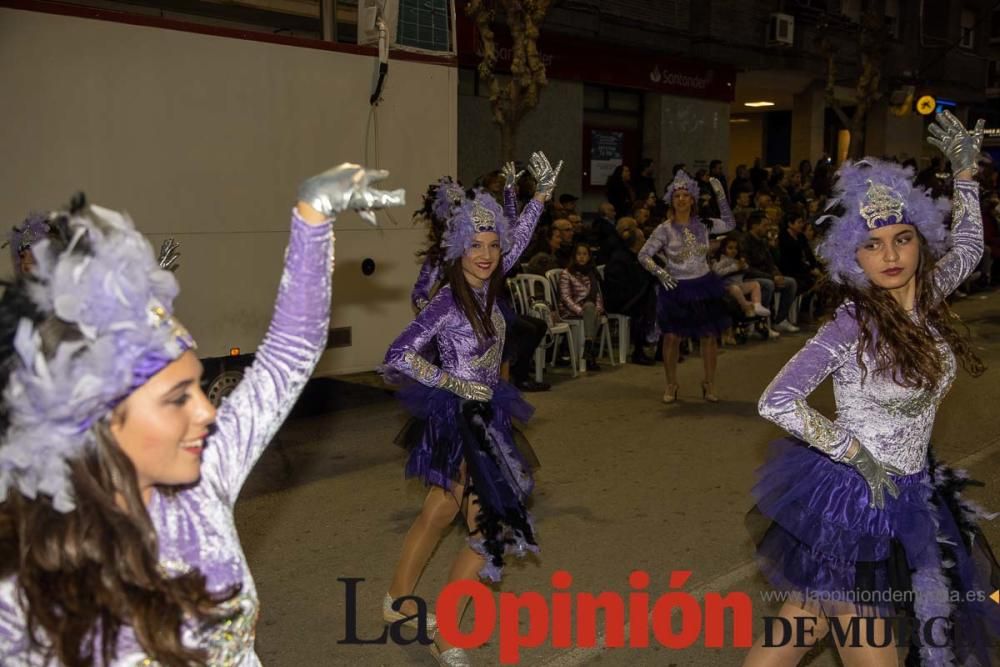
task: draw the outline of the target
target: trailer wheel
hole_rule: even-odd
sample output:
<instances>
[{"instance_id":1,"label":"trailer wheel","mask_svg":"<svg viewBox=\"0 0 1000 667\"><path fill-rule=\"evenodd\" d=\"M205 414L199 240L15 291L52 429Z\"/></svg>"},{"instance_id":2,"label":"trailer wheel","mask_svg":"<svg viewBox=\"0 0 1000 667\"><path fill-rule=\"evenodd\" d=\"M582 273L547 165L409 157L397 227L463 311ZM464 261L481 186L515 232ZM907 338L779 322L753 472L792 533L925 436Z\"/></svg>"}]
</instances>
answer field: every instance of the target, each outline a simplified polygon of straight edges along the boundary
<instances>
[{"instance_id":1,"label":"trailer wheel","mask_svg":"<svg viewBox=\"0 0 1000 667\"><path fill-rule=\"evenodd\" d=\"M206 390L206 394L211 403L217 408L221 405L223 399L230 394L243 379L243 371L240 369L229 369L221 372L217 375L209 382Z\"/></svg>"}]
</instances>

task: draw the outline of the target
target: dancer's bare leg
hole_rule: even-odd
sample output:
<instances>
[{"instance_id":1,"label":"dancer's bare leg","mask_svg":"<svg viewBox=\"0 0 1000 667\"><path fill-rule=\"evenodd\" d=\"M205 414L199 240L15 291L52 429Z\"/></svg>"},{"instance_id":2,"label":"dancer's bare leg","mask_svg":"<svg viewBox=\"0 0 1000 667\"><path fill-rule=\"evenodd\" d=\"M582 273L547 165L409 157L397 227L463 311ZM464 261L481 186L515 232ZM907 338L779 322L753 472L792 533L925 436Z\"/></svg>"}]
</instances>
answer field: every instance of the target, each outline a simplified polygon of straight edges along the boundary
<instances>
[{"instance_id":1,"label":"dancer's bare leg","mask_svg":"<svg viewBox=\"0 0 1000 667\"><path fill-rule=\"evenodd\" d=\"M473 550L466 544L461 549L453 562L449 577L449 583L465 580L479 581L479 572L484 565L485 559ZM466 525L470 535L474 533L476 529L475 517L478 511L478 498L471 492L463 505L463 511L465 515ZM453 647L439 635L435 640L441 652ZM467 599L458 614L459 623L468 603Z\"/></svg>"},{"instance_id":2,"label":"dancer's bare leg","mask_svg":"<svg viewBox=\"0 0 1000 667\"><path fill-rule=\"evenodd\" d=\"M718 346L716 338L712 337L704 337L700 339L701 354L703 361L705 382L710 385L714 384L718 353Z\"/></svg>"},{"instance_id":3,"label":"dancer's bare leg","mask_svg":"<svg viewBox=\"0 0 1000 667\"><path fill-rule=\"evenodd\" d=\"M389 595L395 598L412 594L423 570L426 566L434 549L460 509L461 500L464 493L464 485L453 484L452 489L447 491L439 487L434 487L428 492L420 513L408 531L403 543L403 548L388 591ZM416 604L412 601L404 601L400 612L407 615L416 613Z\"/></svg>"},{"instance_id":4,"label":"dancer's bare leg","mask_svg":"<svg viewBox=\"0 0 1000 667\"><path fill-rule=\"evenodd\" d=\"M797 623L796 619L803 617L816 620L814 625L811 620L805 625L814 629L813 637L801 637L802 641L798 642L795 636L781 646L767 647L763 646L764 636L759 637L743 663L743 667L795 667L810 649L825 636L829 630L829 626L825 618L819 617L790 602L786 602L779 613L779 617L784 619L789 623L791 628L795 628ZM797 642L804 645L796 646Z\"/></svg>"},{"instance_id":5,"label":"dancer's bare leg","mask_svg":"<svg viewBox=\"0 0 1000 667\"><path fill-rule=\"evenodd\" d=\"M677 386L677 368L680 355L680 346L681 338L672 334L665 334L663 337L663 362L668 386Z\"/></svg>"},{"instance_id":6,"label":"dancer's bare leg","mask_svg":"<svg viewBox=\"0 0 1000 667\"><path fill-rule=\"evenodd\" d=\"M841 646L838 642L837 650L845 667L893 667L899 664L898 652L894 641L886 642L887 635L891 635L891 626L883 619L853 617L849 615L837 616L840 628L848 628L851 622L860 623L859 637L861 641L855 646ZM869 631L875 646L868 645ZM880 646L887 642L889 646Z\"/></svg>"}]
</instances>

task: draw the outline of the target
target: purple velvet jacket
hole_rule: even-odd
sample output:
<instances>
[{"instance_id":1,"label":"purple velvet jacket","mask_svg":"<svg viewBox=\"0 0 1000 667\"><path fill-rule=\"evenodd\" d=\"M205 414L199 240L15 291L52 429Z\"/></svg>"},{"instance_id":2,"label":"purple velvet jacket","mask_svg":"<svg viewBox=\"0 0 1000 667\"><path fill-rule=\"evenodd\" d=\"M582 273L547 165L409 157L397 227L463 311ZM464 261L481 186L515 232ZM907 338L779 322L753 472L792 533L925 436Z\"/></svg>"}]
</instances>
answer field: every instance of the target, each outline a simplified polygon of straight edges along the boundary
<instances>
[{"instance_id":1,"label":"purple velvet jacket","mask_svg":"<svg viewBox=\"0 0 1000 667\"><path fill-rule=\"evenodd\" d=\"M490 316L497 336L482 342L478 340L470 322L453 298L450 286L444 286L389 347L383 364L387 370L398 372L428 386L437 386L444 371L457 378L475 381L494 386L497 382L506 327L502 314L495 305ZM511 269L530 242L543 206L533 198L524 208L512 230L512 242L497 270L505 274ZM441 362L439 366L429 363L420 353L436 337ZM485 306L485 288L474 292Z\"/></svg>"},{"instance_id":2,"label":"purple velvet jacket","mask_svg":"<svg viewBox=\"0 0 1000 667\"><path fill-rule=\"evenodd\" d=\"M759 402L760 414L836 460L843 457L854 437L880 461L897 466L907 474L918 472L923 469L937 408L950 388L956 373L956 358L942 338L937 337L937 348L945 362L945 375L934 390L903 388L889 376L872 372L876 362L869 351L864 357L869 373L864 381L857 360L858 326L849 303L836 310L834 319L824 325L785 366L766 389ZM951 293L972 273L982 255L984 246L982 220L978 198L978 184L973 181L956 181L953 210L952 247L936 264L933 271L933 281L941 299ZM832 375L837 409L836 419L832 421L807 404L806 399L825 378Z\"/></svg>"},{"instance_id":3,"label":"purple velvet jacket","mask_svg":"<svg viewBox=\"0 0 1000 667\"><path fill-rule=\"evenodd\" d=\"M233 509L243 483L289 413L324 350L329 325L333 253L332 225L310 226L295 216L272 322L244 379L218 410L216 428L206 442L199 483L170 494L154 491L148 510L158 536L159 564L167 573L177 574L196 568L206 576L208 591L220 591L239 584L240 592L224 606L236 613L230 622L204 627L188 624L183 631L184 643L209 650L209 665L250 667L261 664L254 651L255 626L258 615L258 596L234 523ZM12 577L0 582L0 665L57 665L29 650L24 613L19 603L17 582ZM157 665L143 652L130 628L119 635L116 667Z\"/></svg>"}]
</instances>

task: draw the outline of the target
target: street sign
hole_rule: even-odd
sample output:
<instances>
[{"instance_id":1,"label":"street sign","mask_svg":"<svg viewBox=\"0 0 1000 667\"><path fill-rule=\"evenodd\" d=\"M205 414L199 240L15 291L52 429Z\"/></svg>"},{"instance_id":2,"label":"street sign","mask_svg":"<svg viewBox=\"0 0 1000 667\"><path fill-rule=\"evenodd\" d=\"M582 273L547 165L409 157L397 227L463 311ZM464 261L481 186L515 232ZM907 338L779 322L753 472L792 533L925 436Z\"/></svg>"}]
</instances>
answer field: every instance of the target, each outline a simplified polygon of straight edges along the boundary
<instances>
[{"instance_id":1,"label":"street sign","mask_svg":"<svg viewBox=\"0 0 1000 667\"><path fill-rule=\"evenodd\" d=\"M929 115L933 113L937 107L937 103L934 97L929 95L924 95L917 100L916 110L922 115Z\"/></svg>"}]
</instances>

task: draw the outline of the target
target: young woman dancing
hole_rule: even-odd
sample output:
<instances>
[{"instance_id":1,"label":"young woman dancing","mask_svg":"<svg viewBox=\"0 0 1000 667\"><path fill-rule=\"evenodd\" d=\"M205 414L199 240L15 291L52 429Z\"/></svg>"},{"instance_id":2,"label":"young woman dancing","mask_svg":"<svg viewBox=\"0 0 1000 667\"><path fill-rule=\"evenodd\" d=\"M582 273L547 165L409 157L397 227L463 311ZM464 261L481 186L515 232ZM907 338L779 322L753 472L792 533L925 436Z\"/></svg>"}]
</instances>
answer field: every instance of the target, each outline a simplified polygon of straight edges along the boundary
<instances>
[{"instance_id":1,"label":"young woman dancing","mask_svg":"<svg viewBox=\"0 0 1000 667\"><path fill-rule=\"evenodd\" d=\"M774 443L772 456L760 470L751 519L760 519L757 560L772 585L789 596L779 615L816 631L814 637L770 649L759 642L747 656L746 666L794 665L837 622L836 644L845 665L872 667L897 665L896 642L910 646L906 665L988 665L1000 621L1000 609L988 599L997 565L976 524L977 511L957 495L968 480L936 463L928 448L936 411L955 378L957 364L977 376L984 368L966 340L956 332L945 298L971 273L983 252L983 232L974 173L983 134L982 120L971 134L947 111L930 126L930 141L950 159L955 177L951 236L942 222L949 204L912 185L913 170L870 159L840 169L829 233L820 248L835 288L835 315L782 369L760 399L760 413L795 436ZM832 374L838 415L833 422L807 404L807 396ZM887 619L910 619L911 628L894 627ZM852 622L861 632L851 637Z\"/></svg>"},{"instance_id":2,"label":"young woman dancing","mask_svg":"<svg viewBox=\"0 0 1000 667\"><path fill-rule=\"evenodd\" d=\"M677 369L681 341L685 338L699 338L704 368L703 398L711 403L719 401L714 385L718 349L717 340L731 325L724 299L725 288L720 278L710 269L707 258L709 250L709 228L699 220L693 209L699 193L698 183L682 170L678 170L663 199L671 206L669 217L655 229L639 253L640 263L661 282L658 292L657 319L663 338L663 358L667 382L663 403L674 403L678 395ZM712 234L720 234L733 230L735 220L727 202L724 190L717 179L711 178L710 182L718 204L721 218L712 220ZM660 259L664 266L657 263L656 258Z\"/></svg>"},{"instance_id":3,"label":"young woman dancing","mask_svg":"<svg viewBox=\"0 0 1000 667\"><path fill-rule=\"evenodd\" d=\"M233 507L244 480L290 410L323 351L329 323L333 251L332 220L339 211L401 204L403 191L385 193L368 186L387 174L345 164L306 181L300 191L273 320L245 378L217 413L200 389L201 366L191 337L170 311L178 286L172 274L159 267L148 242L124 215L92 205L66 215L66 238L36 242L31 249L37 264L31 274L7 285L0 306L0 592L0 665L45 665L260 665L253 648L258 598L234 524Z\"/></svg>"},{"instance_id":4,"label":"young woman dancing","mask_svg":"<svg viewBox=\"0 0 1000 667\"><path fill-rule=\"evenodd\" d=\"M553 169L543 154L535 152L528 165L538 184L535 194L511 230L495 199L483 192L464 202L449 220L444 240L447 283L387 350L384 370L390 379L401 374L412 381L400 391L400 398L414 417L400 436L411 451L405 474L421 478L430 488L420 514L408 532L383 607L383 617L389 622L411 617L416 609L412 600L395 600L411 594L433 550L459 511L463 512L471 538L452 563L449 581L481 577L498 582L505 553L521 555L537 550L532 524L524 505L533 485L529 463L517 450L510 418L527 419L532 411L512 387L498 378L506 324L495 303L506 275L530 241L545 201L552 195L561 164ZM469 665L468 654L437 637L431 648L442 665ZM429 363L419 352L435 339L441 366Z\"/></svg>"}]
</instances>

